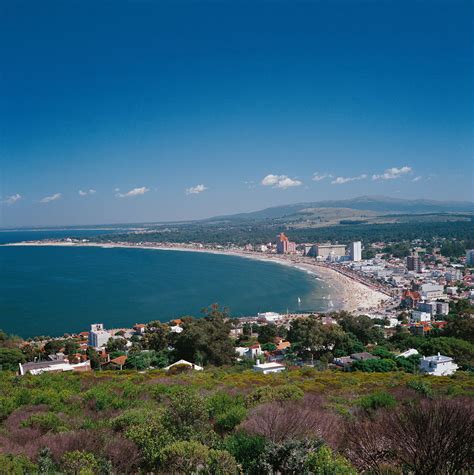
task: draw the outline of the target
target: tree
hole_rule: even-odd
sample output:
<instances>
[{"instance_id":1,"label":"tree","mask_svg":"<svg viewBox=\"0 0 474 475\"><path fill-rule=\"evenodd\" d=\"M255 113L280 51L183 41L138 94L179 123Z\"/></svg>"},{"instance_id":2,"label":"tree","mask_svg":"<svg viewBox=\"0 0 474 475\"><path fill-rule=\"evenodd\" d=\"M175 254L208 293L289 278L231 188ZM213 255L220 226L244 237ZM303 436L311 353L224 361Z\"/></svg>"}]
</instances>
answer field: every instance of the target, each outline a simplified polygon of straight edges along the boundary
<instances>
[{"instance_id":1,"label":"tree","mask_svg":"<svg viewBox=\"0 0 474 475\"><path fill-rule=\"evenodd\" d=\"M344 313L341 318L339 318L338 322L344 330L344 331L352 333L355 337L365 345L372 343L382 343L384 339L383 331L378 327L374 326L373 320L364 315L358 316L354 316Z\"/></svg>"},{"instance_id":2,"label":"tree","mask_svg":"<svg viewBox=\"0 0 474 475\"><path fill-rule=\"evenodd\" d=\"M159 321L152 321L146 325L144 334L143 339L143 346L147 349L154 350L158 352L162 351L168 348L170 340L170 330L169 326Z\"/></svg>"},{"instance_id":3,"label":"tree","mask_svg":"<svg viewBox=\"0 0 474 475\"><path fill-rule=\"evenodd\" d=\"M107 343L107 351L110 353L117 351L125 351L127 347L127 340L123 338L111 338Z\"/></svg>"},{"instance_id":4,"label":"tree","mask_svg":"<svg viewBox=\"0 0 474 475\"><path fill-rule=\"evenodd\" d=\"M19 367L19 363L25 363L25 357L23 353L18 349L0 348L0 370L18 371Z\"/></svg>"},{"instance_id":5,"label":"tree","mask_svg":"<svg viewBox=\"0 0 474 475\"><path fill-rule=\"evenodd\" d=\"M64 340L53 339L55 340L50 340L45 344L44 349L45 353L48 354L55 354L59 352L63 347L65 342L64 343Z\"/></svg>"},{"instance_id":6,"label":"tree","mask_svg":"<svg viewBox=\"0 0 474 475\"><path fill-rule=\"evenodd\" d=\"M229 335L231 327L226 311L220 311L218 305L214 305L205 310L205 317L201 319L192 319L182 324L183 332L179 334L174 345L178 358L186 359L199 364L212 364L219 366L233 363L235 359L235 352L233 341Z\"/></svg>"},{"instance_id":7,"label":"tree","mask_svg":"<svg viewBox=\"0 0 474 475\"><path fill-rule=\"evenodd\" d=\"M275 324L271 323L268 323L270 324L260 326L258 332L258 342L261 344L270 343L274 343L275 339L277 336L277 328Z\"/></svg>"},{"instance_id":8,"label":"tree","mask_svg":"<svg viewBox=\"0 0 474 475\"><path fill-rule=\"evenodd\" d=\"M357 475L357 472L345 458L340 455L335 453L328 446L323 446L315 452L310 453L307 458L305 465L305 467L311 474L318 475Z\"/></svg>"},{"instance_id":9,"label":"tree","mask_svg":"<svg viewBox=\"0 0 474 475\"><path fill-rule=\"evenodd\" d=\"M79 346L77 342L73 340L67 340L65 343L65 354L67 355L71 355L76 354L79 349Z\"/></svg>"},{"instance_id":10,"label":"tree","mask_svg":"<svg viewBox=\"0 0 474 475\"><path fill-rule=\"evenodd\" d=\"M89 346L86 351L86 355L90 361L92 370L93 369L100 369L100 358L97 352L94 348Z\"/></svg>"},{"instance_id":11,"label":"tree","mask_svg":"<svg viewBox=\"0 0 474 475\"><path fill-rule=\"evenodd\" d=\"M76 450L71 452L66 452L61 459L61 468L66 474L79 475L93 475L98 472L100 465L93 453Z\"/></svg>"},{"instance_id":12,"label":"tree","mask_svg":"<svg viewBox=\"0 0 474 475\"><path fill-rule=\"evenodd\" d=\"M29 460L26 456L22 455L17 455L0 453L0 461L1 473L12 475L20 475L34 473L38 473L38 467Z\"/></svg>"}]
</instances>

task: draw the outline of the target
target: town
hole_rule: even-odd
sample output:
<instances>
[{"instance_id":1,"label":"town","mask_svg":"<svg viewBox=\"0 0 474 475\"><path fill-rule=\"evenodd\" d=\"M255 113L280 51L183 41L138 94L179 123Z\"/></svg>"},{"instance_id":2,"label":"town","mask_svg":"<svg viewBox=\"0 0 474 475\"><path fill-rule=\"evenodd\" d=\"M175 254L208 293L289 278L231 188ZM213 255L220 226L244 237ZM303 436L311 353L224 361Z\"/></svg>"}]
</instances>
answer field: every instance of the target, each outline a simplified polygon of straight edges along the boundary
<instances>
[{"instance_id":1,"label":"town","mask_svg":"<svg viewBox=\"0 0 474 475\"><path fill-rule=\"evenodd\" d=\"M198 243L177 244L149 242L128 243L122 242L113 245L219 252L276 259L317 272L325 270L348 279L349 284L356 282L360 287L350 290L356 293L365 288L385 298L372 307L352 307L350 312L343 310L322 313L308 310L281 314L268 310L253 316L234 318L224 312L223 318L228 327L229 346L233 348L223 357L227 363L246 364L255 371L267 374L305 365L343 370L384 368L380 360L390 360L389 369L403 368L400 358L410 358L409 371L441 376L453 374L460 366L465 369L472 368L472 355L459 357L457 351L442 345L420 349L420 342L437 342L432 336L454 335L452 329L460 324L471 325L474 294L471 274L474 263L474 250L467 250L466 255L455 259L443 255L440 248L417 240L405 246L402 253L389 243L372 243L370 250L364 249L360 240L347 245L337 243L297 244L280 232L274 242L253 246L211 246ZM145 369L162 368L169 371L181 366L201 370L217 359L216 355L206 358L201 350L179 351L180 342L195 324L191 317L180 317L168 322L137 323L129 328L105 329L101 323L93 323L89 330L59 338L36 338L22 343L17 350L19 374L38 374L49 371L72 371ZM357 333L351 328L350 319L376 333L379 337L370 339L356 338L356 345L344 352L337 337L328 338L330 331L352 336ZM313 342L305 335L295 338L298 321L310 321L320 334ZM55 244L87 245L95 243L68 238ZM160 347L150 343L157 330L161 333ZM411 335L419 348L407 347ZM461 340L470 336L456 334Z\"/></svg>"}]
</instances>

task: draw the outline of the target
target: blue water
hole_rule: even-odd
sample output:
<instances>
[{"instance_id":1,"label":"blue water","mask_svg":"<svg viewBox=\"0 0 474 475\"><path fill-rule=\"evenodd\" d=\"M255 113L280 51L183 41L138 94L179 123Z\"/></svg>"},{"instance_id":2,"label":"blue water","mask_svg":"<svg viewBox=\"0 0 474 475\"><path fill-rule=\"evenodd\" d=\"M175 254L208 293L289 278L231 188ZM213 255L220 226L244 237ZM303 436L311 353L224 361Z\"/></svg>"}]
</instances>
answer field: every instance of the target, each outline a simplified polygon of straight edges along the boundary
<instances>
[{"instance_id":1,"label":"blue water","mask_svg":"<svg viewBox=\"0 0 474 475\"><path fill-rule=\"evenodd\" d=\"M59 335L88 329L91 323L102 322L109 328L131 325L156 319L167 321L175 317L186 315L199 316L202 308L215 302L228 307L233 316L252 315L262 311L326 310L328 301L323 298L328 293L314 277L300 271L273 263L261 262L238 257L189 252L115 248L111 249L76 247L0 247L0 329L25 337L37 335ZM57 237L72 236L91 237L94 231L82 234L78 231L55 231ZM17 241L39 239L37 232L29 232L29 237L15 236ZM3 242L7 242L4 233L0 233ZM300 306L297 302L298 296L302 301Z\"/></svg>"}]
</instances>

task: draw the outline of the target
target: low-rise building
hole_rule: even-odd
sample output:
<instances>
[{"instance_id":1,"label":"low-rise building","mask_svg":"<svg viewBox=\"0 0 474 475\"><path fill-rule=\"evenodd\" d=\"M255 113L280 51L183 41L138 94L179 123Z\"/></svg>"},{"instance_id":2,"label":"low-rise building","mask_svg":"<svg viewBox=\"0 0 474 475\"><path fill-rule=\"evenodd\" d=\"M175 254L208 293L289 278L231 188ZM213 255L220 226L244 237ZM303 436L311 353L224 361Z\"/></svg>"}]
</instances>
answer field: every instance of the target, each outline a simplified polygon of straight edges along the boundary
<instances>
[{"instance_id":1,"label":"low-rise building","mask_svg":"<svg viewBox=\"0 0 474 475\"><path fill-rule=\"evenodd\" d=\"M447 376L455 373L458 368L458 366L451 357L441 355L439 353L435 356L423 357L420 362L420 370L424 373L429 375L438 376Z\"/></svg>"},{"instance_id":2,"label":"low-rise building","mask_svg":"<svg viewBox=\"0 0 474 475\"><path fill-rule=\"evenodd\" d=\"M431 313L418 310L413 310L411 314L411 321L414 323L423 323L430 322L432 317Z\"/></svg>"},{"instance_id":3,"label":"low-rise building","mask_svg":"<svg viewBox=\"0 0 474 475\"><path fill-rule=\"evenodd\" d=\"M24 364L19 363L19 374L23 376L29 373L33 375L38 375L47 372L55 372L74 371L78 372L91 371L91 366L89 360L76 364L70 364L67 359L60 359L52 361L44 361L24 363Z\"/></svg>"},{"instance_id":4,"label":"low-rise building","mask_svg":"<svg viewBox=\"0 0 474 475\"><path fill-rule=\"evenodd\" d=\"M260 372L266 375L266 374L277 373L284 371L287 368L283 365L275 362L270 362L266 363L257 363L257 364L253 366L253 370L257 372Z\"/></svg>"}]
</instances>

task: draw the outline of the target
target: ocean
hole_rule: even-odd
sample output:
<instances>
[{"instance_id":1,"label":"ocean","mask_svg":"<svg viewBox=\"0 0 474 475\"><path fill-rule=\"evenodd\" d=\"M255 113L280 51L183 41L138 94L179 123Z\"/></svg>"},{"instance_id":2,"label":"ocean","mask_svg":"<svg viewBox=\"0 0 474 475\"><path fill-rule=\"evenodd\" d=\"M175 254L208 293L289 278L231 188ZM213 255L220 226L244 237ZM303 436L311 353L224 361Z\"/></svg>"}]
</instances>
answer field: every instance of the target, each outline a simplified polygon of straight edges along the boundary
<instances>
[{"instance_id":1,"label":"ocean","mask_svg":"<svg viewBox=\"0 0 474 475\"><path fill-rule=\"evenodd\" d=\"M38 335L60 336L65 333L88 330L91 323L104 323L106 328L129 327L136 323L145 323L154 319L165 321L185 315L200 316L202 308L213 303L228 307L232 316L247 316L266 311L286 312L299 311L323 311L328 309L328 291L323 282L304 272L282 265L232 256L190 252L120 248L68 247L20 247L0 247L0 329L26 338ZM111 231L84 230L44 230L0 232L0 243L74 236L86 238Z\"/></svg>"}]
</instances>

